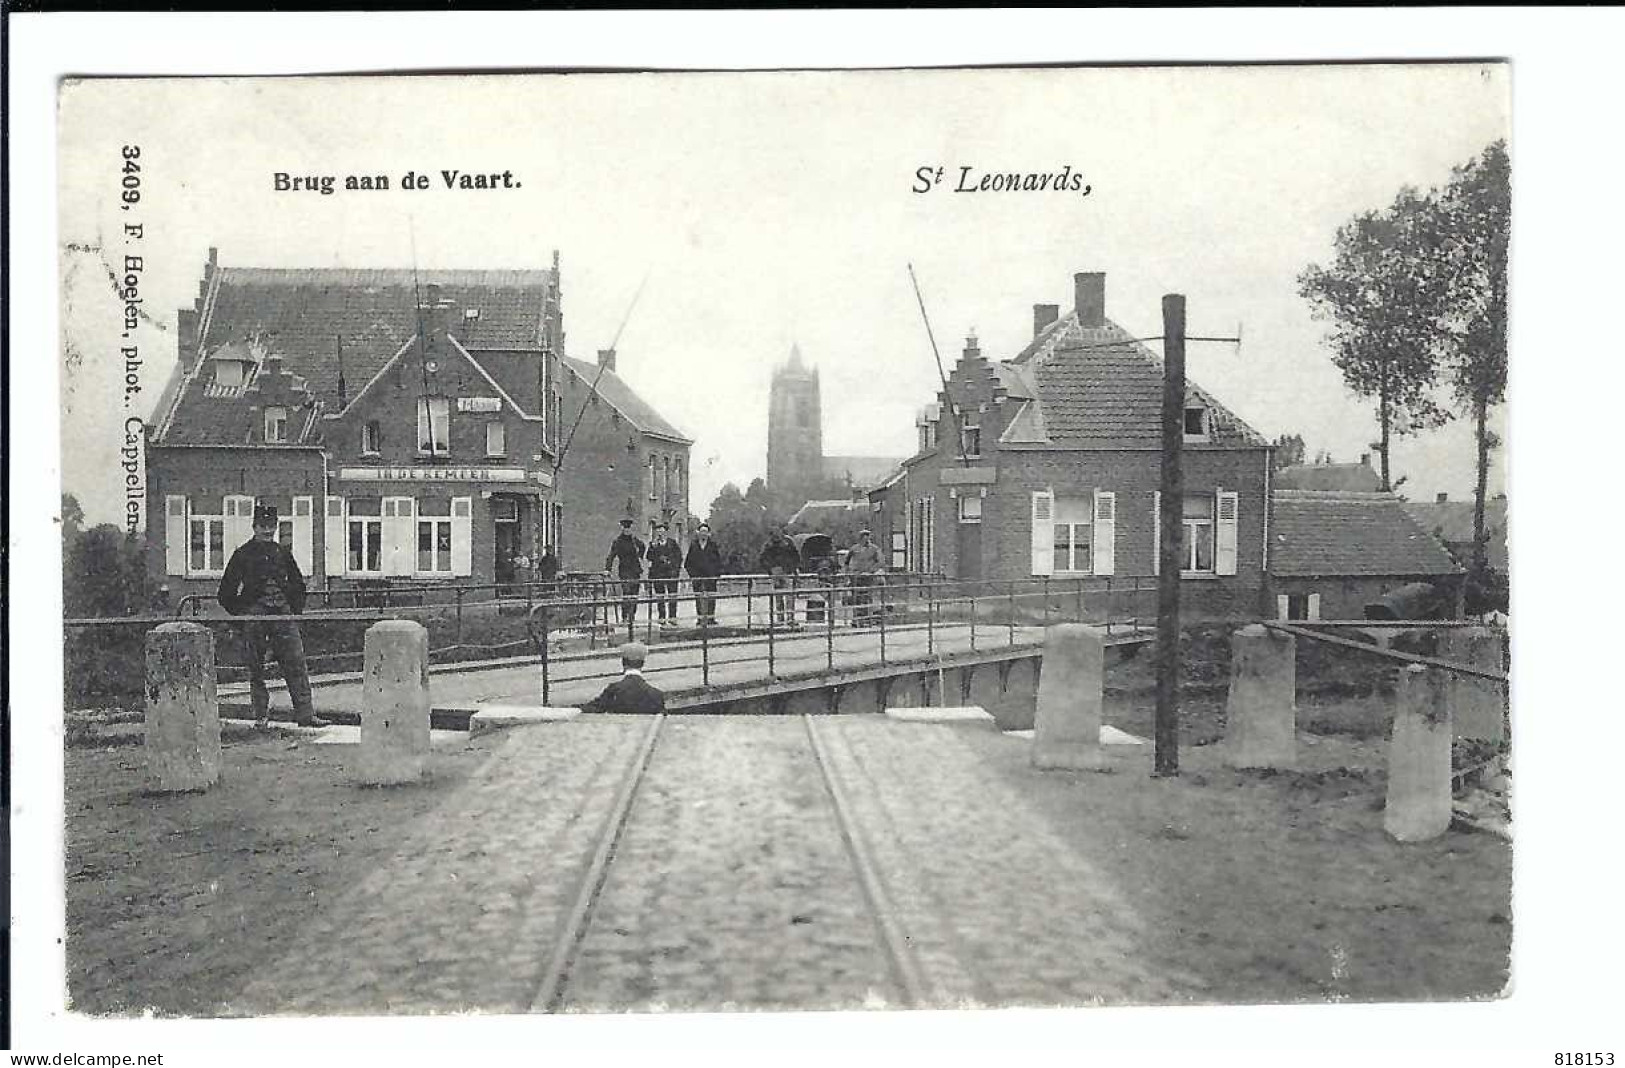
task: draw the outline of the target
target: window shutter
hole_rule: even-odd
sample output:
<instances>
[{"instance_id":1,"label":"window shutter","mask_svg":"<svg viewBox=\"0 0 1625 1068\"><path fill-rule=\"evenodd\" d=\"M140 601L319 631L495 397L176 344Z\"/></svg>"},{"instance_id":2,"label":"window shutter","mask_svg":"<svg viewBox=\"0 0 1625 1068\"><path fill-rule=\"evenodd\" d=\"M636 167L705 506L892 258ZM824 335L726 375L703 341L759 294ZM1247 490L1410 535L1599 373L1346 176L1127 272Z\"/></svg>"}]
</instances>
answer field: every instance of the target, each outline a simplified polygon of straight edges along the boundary
<instances>
[{"instance_id":1,"label":"window shutter","mask_svg":"<svg viewBox=\"0 0 1625 1068\"><path fill-rule=\"evenodd\" d=\"M1031 573L1036 576L1047 576L1053 574L1054 552L1054 494L1049 491L1038 491L1031 494Z\"/></svg>"},{"instance_id":2,"label":"window shutter","mask_svg":"<svg viewBox=\"0 0 1625 1068\"><path fill-rule=\"evenodd\" d=\"M416 547L415 499L398 497L385 499L382 503L382 523L383 553L382 570L385 575L410 576L415 573Z\"/></svg>"},{"instance_id":3,"label":"window shutter","mask_svg":"<svg viewBox=\"0 0 1625 1068\"><path fill-rule=\"evenodd\" d=\"M346 566L347 536L345 517L345 503L342 497L331 496L326 498L326 512L324 532L324 573L326 578L336 578L345 574Z\"/></svg>"},{"instance_id":4,"label":"window shutter","mask_svg":"<svg viewBox=\"0 0 1625 1068\"><path fill-rule=\"evenodd\" d=\"M187 551L187 498L183 495L166 496L164 535L165 541L165 573L172 576L182 576L186 575Z\"/></svg>"},{"instance_id":5,"label":"window shutter","mask_svg":"<svg viewBox=\"0 0 1625 1068\"><path fill-rule=\"evenodd\" d=\"M298 496L293 498L293 543L292 552L296 563L303 575L308 577L312 574L313 560L313 498L309 496Z\"/></svg>"},{"instance_id":6,"label":"window shutter","mask_svg":"<svg viewBox=\"0 0 1625 1068\"><path fill-rule=\"evenodd\" d=\"M1285 621L1290 619L1289 597L1286 595L1277 595L1276 599L1277 607L1277 619Z\"/></svg>"},{"instance_id":7,"label":"window shutter","mask_svg":"<svg viewBox=\"0 0 1625 1068\"><path fill-rule=\"evenodd\" d=\"M452 538L451 561L453 574L457 576L468 576L472 574L471 561L472 529L472 497L459 497L452 500Z\"/></svg>"},{"instance_id":8,"label":"window shutter","mask_svg":"<svg viewBox=\"0 0 1625 1068\"><path fill-rule=\"evenodd\" d=\"M1151 573L1155 575L1160 575L1161 540L1160 500L1161 496L1160 491L1153 491L1153 514L1152 519L1153 547Z\"/></svg>"},{"instance_id":9,"label":"window shutter","mask_svg":"<svg viewBox=\"0 0 1625 1068\"><path fill-rule=\"evenodd\" d=\"M1221 490L1217 492L1215 536L1215 573L1221 575L1233 575L1237 573L1237 526L1238 492Z\"/></svg>"},{"instance_id":10,"label":"window shutter","mask_svg":"<svg viewBox=\"0 0 1625 1068\"><path fill-rule=\"evenodd\" d=\"M234 495L225 497L224 502L225 517L223 526L225 555L228 559L234 551L253 536L252 520L254 503L254 498L250 496Z\"/></svg>"},{"instance_id":11,"label":"window shutter","mask_svg":"<svg viewBox=\"0 0 1625 1068\"><path fill-rule=\"evenodd\" d=\"M1308 595L1307 611L1306 615L1308 620L1320 620L1320 595L1317 593L1312 593Z\"/></svg>"},{"instance_id":12,"label":"window shutter","mask_svg":"<svg viewBox=\"0 0 1625 1068\"><path fill-rule=\"evenodd\" d=\"M1115 492L1095 490L1093 508L1092 557L1093 573L1098 576L1110 576L1114 574L1115 512Z\"/></svg>"}]
</instances>

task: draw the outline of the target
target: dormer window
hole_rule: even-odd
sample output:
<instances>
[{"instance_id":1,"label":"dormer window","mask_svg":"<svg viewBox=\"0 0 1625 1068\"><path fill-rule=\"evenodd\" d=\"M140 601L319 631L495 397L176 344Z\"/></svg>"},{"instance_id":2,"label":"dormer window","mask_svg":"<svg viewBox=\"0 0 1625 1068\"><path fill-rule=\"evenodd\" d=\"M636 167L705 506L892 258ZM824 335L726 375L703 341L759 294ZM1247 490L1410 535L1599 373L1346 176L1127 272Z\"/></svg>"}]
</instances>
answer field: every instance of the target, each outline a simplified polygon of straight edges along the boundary
<instances>
[{"instance_id":1,"label":"dormer window","mask_svg":"<svg viewBox=\"0 0 1625 1068\"><path fill-rule=\"evenodd\" d=\"M215 360L214 365L214 385L226 389L238 389L244 384L245 376L245 364L238 360Z\"/></svg>"},{"instance_id":2,"label":"dormer window","mask_svg":"<svg viewBox=\"0 0 1625 1068\"><path fill-rule=\"evenodd\" d=\"M264 409L264 442L269 443L283 443L287 441L287 408L282 406L269 406Z\"/></svg>"},{"instance_id":3,"label":"dormer window","mask_svg":"<svg viewBox=\"0 0 1625 1068\"><path fill-rule=\"evenodd\" d=\"M1184 437L1188 440L1205 440L1208 436L1208 417L1207 410L1200 406L1187 406L1184 410Z\"/></svg>"}]
</instances>

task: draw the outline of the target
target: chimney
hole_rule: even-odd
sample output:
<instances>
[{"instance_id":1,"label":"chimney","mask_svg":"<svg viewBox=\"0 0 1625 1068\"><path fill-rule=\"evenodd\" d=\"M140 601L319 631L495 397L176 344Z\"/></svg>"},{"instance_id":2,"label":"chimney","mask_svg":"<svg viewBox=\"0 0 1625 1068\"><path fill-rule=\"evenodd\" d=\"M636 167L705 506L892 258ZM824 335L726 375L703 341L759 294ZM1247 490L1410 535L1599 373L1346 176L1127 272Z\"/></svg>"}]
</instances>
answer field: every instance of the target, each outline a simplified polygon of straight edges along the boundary
<instances>
[{"instance_id":1,"label":"chimney","mask_svg":"<svg viewBox=\"0 0 1625 1068\"><path fill-rule=\"evenodd\" d=\"M1080 326L1086 328L1098 328L1104 326L1104 296L1105 274L1101 272L1081 272L1074 275L1075 299L1075 308Z\"/></svg>"},{"instance_id":2,"label":"chimney","mask_svg":"<svg viewBox=\"0 0 1625 1068\"><path fill-rule=\"evenodd\" d=\"M973 326L966 337L963 355L968 358L973 358L980 355L979 343L976 331Z\"/></svg>"},{"instance_id":3,"label":"chimney","mask_svg":"<svg viewBox=\"0 0 1625 1068\"><path fill-rule=\"evenodd\" d=\"M1436 494L1436 503L1442 504L1448 502L1448 492L1440 492Z\"/></svg>"},{"instance_id":4,"label":"chimney","mask_svg":"<svg viewBox=\"0 0 1625 1068\"><path fill-rule=\"evenodd\" d=\"M1033 304L1033 337L1037 337L1059 318L1059 306L1052 304Z\"/></svg>"},{"instance_id":5,"label":"chimney","mask_svg":"<svg viewBox=\"0 0 1625 1068\"><path fill-rule=\"evenodd\" d=\"M616 370L616 350L612 349L597 350L597 359L598 365L612 372Z\"/></svg>"}]
</instances>

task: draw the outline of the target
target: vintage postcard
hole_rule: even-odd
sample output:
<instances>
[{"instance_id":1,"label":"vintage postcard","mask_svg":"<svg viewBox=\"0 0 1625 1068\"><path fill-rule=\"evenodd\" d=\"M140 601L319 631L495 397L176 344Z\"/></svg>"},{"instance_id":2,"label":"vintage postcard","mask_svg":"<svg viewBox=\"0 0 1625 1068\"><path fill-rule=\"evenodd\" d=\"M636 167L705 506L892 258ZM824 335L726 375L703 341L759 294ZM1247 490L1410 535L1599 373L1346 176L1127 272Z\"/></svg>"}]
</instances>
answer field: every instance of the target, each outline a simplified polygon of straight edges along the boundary
<instances>
[{"instance_id":1,"label":"vintage postcard","mask_svg":"<svg viewBox=\"0 0 1625 1068\"><path fill-rule=\"evenodd\" d=\"M312 1017L1373 1003L1500 1000L1512 984L1506 329L1512 172L1509 66L1491 62L63 80L58 94L67 1011L89 1017Z\"/></svg>"}]
</instances>

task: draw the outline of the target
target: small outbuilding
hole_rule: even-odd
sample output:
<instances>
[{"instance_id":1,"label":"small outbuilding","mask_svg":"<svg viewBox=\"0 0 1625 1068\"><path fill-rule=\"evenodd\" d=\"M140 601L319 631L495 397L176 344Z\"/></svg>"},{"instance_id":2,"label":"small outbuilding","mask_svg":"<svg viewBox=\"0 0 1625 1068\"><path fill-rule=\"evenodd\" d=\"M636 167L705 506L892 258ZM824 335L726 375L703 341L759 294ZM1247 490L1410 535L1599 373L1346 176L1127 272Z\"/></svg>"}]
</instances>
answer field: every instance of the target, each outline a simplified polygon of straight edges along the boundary
<instances>
[{"instance_id":1,"label":"small outbuilding","mask_svg":"<svg viewBox=\"0 0 1625 1068\"><path fill-rule=\"evenodd\" d=\"M1376 492L1288 490L1272 491L1269 533L1269 580L1278 619L1365 619L1366 608L1402 587L1420 583L1435 587L1438 603L1451 606L1446 615L1458 615L1464 573L1438 538L1419 524L1393 494Z\"/></svg>"}]
</instances>

